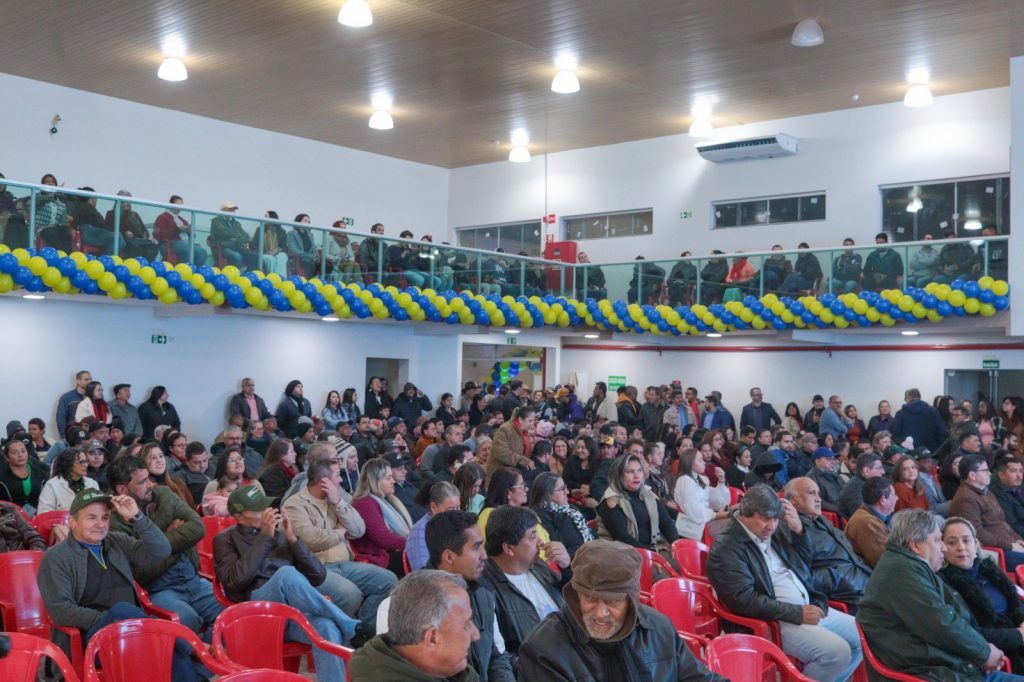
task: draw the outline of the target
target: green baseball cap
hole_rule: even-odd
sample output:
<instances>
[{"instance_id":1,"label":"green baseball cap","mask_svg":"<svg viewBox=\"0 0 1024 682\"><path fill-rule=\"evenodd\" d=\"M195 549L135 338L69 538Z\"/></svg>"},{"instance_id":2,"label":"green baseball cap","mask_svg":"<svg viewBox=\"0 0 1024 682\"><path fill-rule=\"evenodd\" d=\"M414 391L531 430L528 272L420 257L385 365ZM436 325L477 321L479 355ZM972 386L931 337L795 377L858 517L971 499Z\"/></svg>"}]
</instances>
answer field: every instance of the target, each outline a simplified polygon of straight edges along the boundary
<instances>
[{"instance_id":1,"label":"green baseball cap","mask_svg":"<svg viewBox=\"0 0 1024 682\"><path fill-rule=\"evenodd\" d=\"M241 513L245 511L256 511L261 512L268 508L272 504L273 498L267 497L259 487L255 485L246 485L235 489L229 496L227 505L228 511L232 514Z\"/></svg>"},{"instance_id":2,"label":"green baseball cap","mask_svg":"<svg viewBox=\"0 0 1024 682\"><path fill-rule=\"evenodd\" d=\"M83 508L94 503L101 502L106 504L110 508L114 508L111 500L111 496L99 490L91 488L87 488L76 494L70 506L70 514L74 514Z\"/></svg>"}]
</instances>

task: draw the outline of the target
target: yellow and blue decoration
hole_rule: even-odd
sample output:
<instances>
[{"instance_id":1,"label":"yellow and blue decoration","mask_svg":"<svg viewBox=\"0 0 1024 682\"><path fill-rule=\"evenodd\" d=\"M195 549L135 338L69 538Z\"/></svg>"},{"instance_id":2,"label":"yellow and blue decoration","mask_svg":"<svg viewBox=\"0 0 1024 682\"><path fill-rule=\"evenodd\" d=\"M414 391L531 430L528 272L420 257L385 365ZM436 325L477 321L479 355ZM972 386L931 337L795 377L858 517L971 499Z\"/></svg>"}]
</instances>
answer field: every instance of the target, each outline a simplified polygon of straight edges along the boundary
<instances>
[{"instance_id":1,"label":"yellow and blue decoration","mask_svg":"<svg viewBox=\"0 0 1024 682\"><path fill-rule=\"evenodd\" d=\"M33 292L103 295L116 299L158 300L167 305L178 303L299 312L327 316L385 319L499 327L586 327L660 336L678 336L752 329L815 329L886 326L977 315L989 317L1009 308L1008 282L989 277L946 284L930 283L926 287L790 298L772 294L719 304L671 307L633 304L608 299L579 301L571 298L550 296L512 297L425 289L332 282L251 271L242 274L235 266L221 268L150 262L143 258L96 257L79 252L68 254L49 247L39 250L13 249L0 244L0 294L17 289Z\"/></svg>"}]
</instances>

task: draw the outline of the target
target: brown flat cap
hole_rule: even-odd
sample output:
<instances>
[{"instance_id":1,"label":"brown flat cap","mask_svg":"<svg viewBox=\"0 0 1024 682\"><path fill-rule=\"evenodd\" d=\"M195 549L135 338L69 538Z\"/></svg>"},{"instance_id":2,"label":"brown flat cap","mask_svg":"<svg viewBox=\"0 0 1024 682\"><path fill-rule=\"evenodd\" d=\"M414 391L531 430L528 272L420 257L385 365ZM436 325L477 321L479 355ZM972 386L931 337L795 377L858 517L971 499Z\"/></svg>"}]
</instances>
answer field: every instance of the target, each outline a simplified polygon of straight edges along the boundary
<instances>
[{"instance_id":1,"label":"brown flat cap","mask_svg":"<svg viewBox=\"0 0 1024 682\"><path fill-rule=\"evenodd\" d=\"M621 542L604 540L598 540L584 544L577 550L572 561L572 574L571 585L577 593L595 599L614 601L629 597L635 602L639 599L640 589L641 557L633 548Z\"/></svg>"}]
</instances>

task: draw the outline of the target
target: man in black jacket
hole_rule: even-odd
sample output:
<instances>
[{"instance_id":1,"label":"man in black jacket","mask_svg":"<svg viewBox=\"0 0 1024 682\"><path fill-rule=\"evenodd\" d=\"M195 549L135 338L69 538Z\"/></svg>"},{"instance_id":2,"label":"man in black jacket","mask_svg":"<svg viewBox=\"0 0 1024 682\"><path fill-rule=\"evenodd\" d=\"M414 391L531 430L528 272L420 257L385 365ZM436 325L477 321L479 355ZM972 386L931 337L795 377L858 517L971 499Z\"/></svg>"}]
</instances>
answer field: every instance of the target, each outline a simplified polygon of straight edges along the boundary
<instances>
[{"instance_id":1,"label":"man in black jacket","mask_svg":"<svg viewBox=\"0 0 1024 682\"><path fill-rule=\"evenodd\" d=\"M232 396L229 405L229 413L231 417L241 416L249 422L261 420L271 414L267 408L264 400L255 393L255 385L253 379L247 377L242 379L241 386L241 392Z\"/></svg>"},{"instance_id":2,"label":"man in black jacket","mask_svg":"<svg viewBox=\"0 0 1024 682\"><path fill-rule=\"evenodd\" d=\"M819 493L820 508L832 512L838 512L841 493L843 486L836 473L837 469L836 454L830 447L819 447L814 452L812 458L814 465L807 476L816 483Z\"/></svg>"},{"instance_id":3,"label":"man in black jacket","mask_svg":"<svg viewBox=\"0 0 1024 682\"><path fill-rule=\"evenodd\" d=\"M871 574L871 569L856 553L845 535L828 520L821 515L822 503L818 485L809 476L792 479L786 486L786 494L798 512L806 539L806 548L802 557L810 569L809 580L811 587L823 593L830 599L856 605L862 595Z\"/></svg>"},{"instance_id":4,"label":"man in black jacket","mask_svg":"<svg viewBox=\"0 0 1024 682\"><path fill-rule=\"evenodd\" d=\"M763 394L761 388L755 387L750 389L751 402L742 408L740 422L740 427L750 426L758 430L767 429L773 424L781 424L781 419L771 404L763 402Z\"/></svg>"},{"instance_id":5,"label":"man in black jacket","mask_svg":"<svg viewBox=\"0 0 1024 682\"><path fill-rule=\"evenodd\" d=\"M228 498L228 509L238 524L214 538L214 566L217 578L229 599L236 601L260 600L286 604L300 611L326 640L339 644L351 639L359 622L349 617L335 605L325 599L314 587L324 583L327 574L324 564L297 538L288 518L270 506L272 501L255 485L238 487ZM314 647L313 654L318 674L325 680L345 680L345 664L335 655ZM299 632L290 624L285 635L291 639Z\"/></svg>"},{"instance_id":6,"label":"man in black jacket","mask_svg":"<svg viewBox=\"0 0 1024 682\"><path fill-rule=\"evenodd\" d=\"M1024 464L1011 455L1006 455L996 460L994 467L997 475L988 488L996 498L1006 517L1006 521L1018 535L1024 536L1024 492L1021 487L1024 480Z\"/></svg>"},{"instance_id":7,"label":"man in black jacket","mask_svg":"<svg viewBox=\"0 0 1024 682\"><path fill-rule=\"evenodd\" d=\"M875 454L865 453L857 456L854 466L854 475L842 489L839 502L839 512L843 518L849 519L863 503L862 491L867 478L881 476L885 473L881 457Z\"/></svg>"},{"instance_id":8,"label":"man in black jacket","mask_svg":"<svg viewBox=\"0 0 1024 682\"><path fill-rule=\"evenodd\" d=\"M712 546L707 562L707 575L725 607L738 615L778 624L783 652L804 663L803 673L812 679L827 681L849 679L861 661L860 641L853 618L847 614L829 609L826 596L812 587L802 555L807 553L807 540L796 508L787 500L781 500L769 486L756 485L748 490L730 524ZM780 528L780 518L784 518L786 527Z\"/></svg>"},{"instance_id":9,"label":"man in black jacket","mask_svg":"<svg viewBox=\"0 0 1024 682\"><path fill-rule=\"evenodd\" d=\"M423 413L434 409L430 399L414 384L409 382L404 385L402 394L395 398L391 410L391 414L402 419L410 430L415 428L418 419Z\"/></svg>"},{"instance_id":10,"label":"man in black jacket","mask_svg":"<svg viewBox=\"0 0 1024 682\"><path fill-rule=\"evenodd\" d=\"M489 558L481 575L481 583L495 594L499 628L514 668L517 664L519 647L546 616L557 611L563 603L562 586L571 578L570 559L563 545L557 542L543 543L537 536L538 519L532 511L526 508L508 505L498 508L489 516L486 529L485 549ZM545 552L547 560L555 562L561 570L561 574L555 573L540 557L541 550Z\"/></svg>"},{"instance_id":11,"label":"man in black jacket","mask_svg":"<svg viewBox=\"0 0 1024 682\"><path fill-rule=\"evenodd\" d=\"M622 543L599 540L581 546L573 560L573 579L564 588L565 601L560 610L542 622L521 646L520 675L523 680L668 680L682 682L726 682L724 678L711 672L693 656L666 616L639 602L641 559L633 549Z\"/></svg>"}]
</instances>

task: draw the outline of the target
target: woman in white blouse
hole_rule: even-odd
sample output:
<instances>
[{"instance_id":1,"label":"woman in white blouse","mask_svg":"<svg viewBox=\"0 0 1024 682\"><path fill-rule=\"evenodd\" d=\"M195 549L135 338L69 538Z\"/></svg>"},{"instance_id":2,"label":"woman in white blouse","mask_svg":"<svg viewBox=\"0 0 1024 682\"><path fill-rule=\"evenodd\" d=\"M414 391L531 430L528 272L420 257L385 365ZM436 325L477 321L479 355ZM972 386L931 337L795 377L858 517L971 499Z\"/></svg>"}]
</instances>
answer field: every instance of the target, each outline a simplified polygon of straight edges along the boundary
<instances>
[{"instance_id":1,"label":"woman in white blouse","mask_svg":"<svg viewBox=\"0 0 1024 682\"><path fill-rule=\"evenodd\" d=\"M48 480L40 493L38 509L38 513L57 510L66 511L70 509L70 505L77 493L86 488L100 489L96 481L86 476L88 465L87 455L79 447L65 449L57 456L53 465L53 477Z\"/></svg>"},{"instance_id":2,"label":"woman in white blouse","mask_svg":"<svg viewBox=\"0 0 1024 682\"><path fill-rule=\"evenodd\" d=\"M724 472L718 471L718 485L710 487L708 478L704 475L706 464L698 451L691 448L683 451L680 456L679 467L679 476L675 484L674 498L680 510L676 523L677 529L681 537L697 540L702 540L706 524L711 524L710 531L713 536L722 529L728 520L730 495Z\"/></svg>"}]
</instances>

